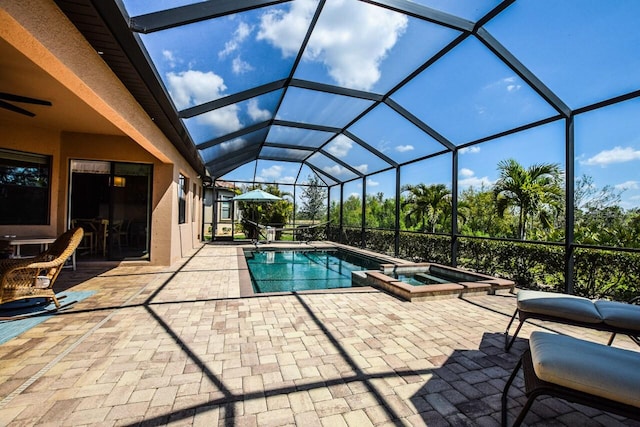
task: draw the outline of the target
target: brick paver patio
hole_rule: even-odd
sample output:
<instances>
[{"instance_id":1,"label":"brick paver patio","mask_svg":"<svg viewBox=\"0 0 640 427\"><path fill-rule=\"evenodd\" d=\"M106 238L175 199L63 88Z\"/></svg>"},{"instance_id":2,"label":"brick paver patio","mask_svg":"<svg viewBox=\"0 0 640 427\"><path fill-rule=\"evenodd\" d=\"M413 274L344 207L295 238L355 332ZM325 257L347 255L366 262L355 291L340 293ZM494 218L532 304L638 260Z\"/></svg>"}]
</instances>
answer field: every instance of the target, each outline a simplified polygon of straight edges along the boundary
<instances>
[{"instance_id":1,"label":"brick paver patio","mask_svg":"<svg viewBox=\"0 0 640 427\"><path fill-rule=\"evenodd\" d=\"M0 425L103 426L153 425L240 426L392 426L500 425L500 392L527 343L528 334L540 326L525 325L511 353L505 353L503 331L515 307L515 296L508 294L409 303L371 288L355 293L310 293L240 298L236 246L205 245L173 268L123 265L115 268L85 264L76 271L63 271L59 286L98 293L0 346ZM629 421L585 407L550 398L540 398L526 417L528 425L593 426L638 425ZM553 330L606 343L607 334L548 324ZM510 393L511 421L524 402L521 378ZM618 337L615 345L638 349L627 337Z\"/></svg>"}]
</instances>

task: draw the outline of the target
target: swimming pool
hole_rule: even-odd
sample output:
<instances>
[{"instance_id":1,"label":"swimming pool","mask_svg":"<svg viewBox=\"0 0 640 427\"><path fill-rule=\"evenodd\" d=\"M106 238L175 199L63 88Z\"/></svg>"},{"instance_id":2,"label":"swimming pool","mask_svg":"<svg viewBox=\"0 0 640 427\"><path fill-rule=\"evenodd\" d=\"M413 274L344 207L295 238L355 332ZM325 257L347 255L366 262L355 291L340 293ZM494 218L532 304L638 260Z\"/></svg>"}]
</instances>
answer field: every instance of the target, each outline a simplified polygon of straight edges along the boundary
<instances>
[{"instance_id":1,"label":"swimming pool","mask_svg":"<svg viewBox=\"0 0 640 427\"><path fill-rule=\"evenodd\" d=\"M351 272L372 269L379 269L380 263L373 259L357 255L348 251L336 250L245 250L244 253L251 277L254 293L279 292L293 292L297 291L348 288L352 287Z\"/></svg>"}]
</instances>

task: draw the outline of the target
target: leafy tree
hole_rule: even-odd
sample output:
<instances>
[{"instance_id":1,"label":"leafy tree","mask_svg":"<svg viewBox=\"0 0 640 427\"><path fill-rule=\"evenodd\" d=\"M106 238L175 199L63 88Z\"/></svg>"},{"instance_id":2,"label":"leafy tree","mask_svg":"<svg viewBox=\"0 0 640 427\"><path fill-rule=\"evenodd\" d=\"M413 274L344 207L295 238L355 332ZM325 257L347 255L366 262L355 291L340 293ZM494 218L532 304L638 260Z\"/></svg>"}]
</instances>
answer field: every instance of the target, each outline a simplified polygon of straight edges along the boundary
<instances>
[{"instance_id":1,"label":"leafy tree","mask_svg":"<svg viewBox=\"0 0 640 427\"><path fill-rule=\"evenodd\" d=\"M429 185L422 183L414 185L410 184L403 186L402 192L409 192L402 204L407 209L404 211L405 221L408 227L420 225L420 231L427 231L436 232L439 221L445 219L445 213L448 206L450 211L451 198L451 194L448 188L443 184L435 184Z\"/></svg>"},{"instance_id":2,"label":"leafy tree","mask_svg":"<svg viewBox=\"0 0 640 427\"><path fill-rule=\"evenodd\" d=\"M580 243L616 247L623 247L636 248L640 247L640 210L636 208L627 211L621 206L622 194L625 190L619 190L609 185L599 188L593 183L593 178L586 174L576 180L574 193L575 207L575 241Z\"/></svg>"},{"instance_id":3,"label":"leafy tree","mask_svg":"<svg viewBox=\"0 0 640 427\"><path fill-rule=\"evenodd\" d=\"M325 216L326 206L327 190L325 186L321 185L321 181L316 174L309 176L307 180L308 184L307 186L303 187L301 201L302 199L302 205L300 209L300 212L304 218L309 219L313 222L317 219L323 219Z\"/></svg>"},{"instance_id":4,"label":"leafy tree","mask_svg":"<svg viewBox=\"0 0 640 427\"><path fill-rule=\"evenodd\" d=\"M374 195L367 195L366 204L366 227L371 228L395 229L395 199L391 198L384 199L384 193L380 192Z\"/></svg>"},{"instance_id":5,"label":"leafy tree","mask_svg":"<svg viewBox=\"0 0 640 427\"><path fill-rule=\"evenodd\" d=\"M599 189L595 185L591 176L583 174L580 178L576 179L574 191L574 204L576 209L585 212L602 209L608 207L619 205L621 201L621 196L624 190L616 190L613 186L607 185Z\"/></svg>"},{"instance_id":6,"label":"leafy tree","mask_svg":"<svg viewBox=\"0 0 640 427\"><path fill-rule=\"evenodd\" d=\"M354 227L359 227L362 225L362 221L361 217L362 213L362 202L360 198L356 194L352 194L344 201L343 206L343 222L345 226Z\"/></svg>"},{"instance_id":7,"label":"leafy tree","mask_svg":"<svg viewBox=\"0 0 640 427\"><path fill-rule=\"evenodd\" d=\"M458 202L459 230L461 234L477 236L492 237L506 237L509 232L509 228L508 224L512 220L510 214L506 213L501 218L497 213L492 190L487 188L483 185L478 189L471 187L463 190Z\"/></svg>"},{"instance_id":8,"label":"leafy tree","mask_svg":"<svg viewBox=\"0 0 640 427\"><path fill-rule=\"evenodd\" d=\"M498 162L498 168L500 173L499 180L495 183L493 191L498 215L502 218L507 210L514 209L517 216L517 238L525 240L527 227L529 220L535 217L544 229L549 229L557 217L563 206L562 172L558 164L535 164L526 169L514 159L508 159Z\"/></svg>"}]
</instances>

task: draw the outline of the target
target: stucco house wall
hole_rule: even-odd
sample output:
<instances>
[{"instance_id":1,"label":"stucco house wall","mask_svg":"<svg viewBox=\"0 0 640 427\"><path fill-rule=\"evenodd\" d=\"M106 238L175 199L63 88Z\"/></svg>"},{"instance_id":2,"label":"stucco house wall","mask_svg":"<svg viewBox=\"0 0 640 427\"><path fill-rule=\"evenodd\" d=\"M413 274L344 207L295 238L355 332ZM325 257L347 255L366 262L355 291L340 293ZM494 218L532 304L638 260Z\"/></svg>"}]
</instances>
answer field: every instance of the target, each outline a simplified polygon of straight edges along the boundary
<instances>
[{"instance_id":1,"label":"stucco house wall","mask_svg":"<svg viewBox=\"0 0 640 427\"><path fill-rule=\"evenodd\" d=\"M0 120L0 147L51 155L53 159L51 191L51 223L47 226L0 226L0 234L52 235L61 233L66 228L68 197L69 161L74 158L100 160L153 163L153 179L151 245L151 264L170 265L200 245L201 217L201 191L193 195L193 184L200 189L202 184L198 174L164 135L106 64L51 0L4 1L0 2L0 44L8 44L46 76L48 84L60 85L64 99L53 100L55 106L65 102L78 107L78 111L66 111L84 121L80 125L85 131L79 132L61 127L42 128L20 125L8 120ZM178 178L180 173L189 179L187 223L178 225ZM39 78L33 85L42 84ZM191 214L191 209L196 209L196 215Z\"/></svg>"}]
</instances>

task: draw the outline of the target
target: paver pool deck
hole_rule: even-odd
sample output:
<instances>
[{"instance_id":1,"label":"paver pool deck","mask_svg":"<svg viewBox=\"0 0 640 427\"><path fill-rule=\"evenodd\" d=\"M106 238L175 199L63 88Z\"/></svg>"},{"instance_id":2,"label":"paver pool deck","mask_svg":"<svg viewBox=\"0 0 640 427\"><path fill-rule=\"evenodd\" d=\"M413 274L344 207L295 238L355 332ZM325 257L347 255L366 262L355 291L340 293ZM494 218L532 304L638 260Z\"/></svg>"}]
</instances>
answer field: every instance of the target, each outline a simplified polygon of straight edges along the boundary
<instances>
[{"instance_id":1,"label":"paver pool deck","mask_svg":"<svg viewBox=\"0 0 640 427\"><path fill-rule=\"evenodd\" d=\"M319 292L240 298L240 277L235 246L206 244L172 267L80 264L77 271L64 270L58 281L60 289L97 291L93 295L0 346L0 425L100 426L167 425L226 426L438 426L459 425L498 426L500 421L500 398L505 382L527 344L529 333L542 327L606 344L609 334L553 324L526 324L510 353L505 353L503 332L515 307L515 295L507 293L409 303L374 288L352 292ZM631 421L557 399L539 398L525 420L528 425L589 426L639 425ZM525 401L521 377L510 392L510 418L511 422ZM618 337L614 345L639 350L627 337Z\"/></svg>"}]
</instances>

